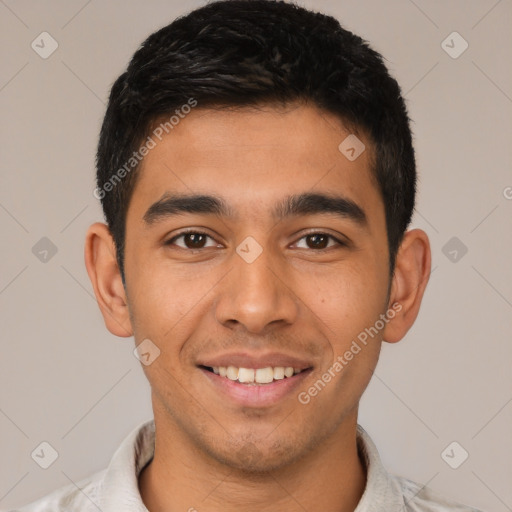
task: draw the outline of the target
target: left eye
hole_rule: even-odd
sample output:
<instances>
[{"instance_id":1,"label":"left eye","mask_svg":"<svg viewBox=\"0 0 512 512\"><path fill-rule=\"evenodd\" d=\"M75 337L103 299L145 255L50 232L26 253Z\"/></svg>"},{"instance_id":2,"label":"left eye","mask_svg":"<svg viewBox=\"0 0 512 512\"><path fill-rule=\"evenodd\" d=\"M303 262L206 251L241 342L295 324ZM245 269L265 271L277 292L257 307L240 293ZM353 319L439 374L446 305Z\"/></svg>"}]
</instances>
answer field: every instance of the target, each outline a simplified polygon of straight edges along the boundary
<instances>
[{"instance_id":1,"label":"left eye","mask_svg":"<svg viewBox=\"0 0 512 512\"><path fill-rule=\"evenodd\" d=\"M345 244L336 238L331 235L324 233L311 233L304 236L299 240L306 240L306 248L312 248L316 249L321 250L325 249L329 247L329 241L334 241L334 245L338 245L343 246ZM308 246L307 240L310 240L312 243Z\"/></svg>"}]
</instances>

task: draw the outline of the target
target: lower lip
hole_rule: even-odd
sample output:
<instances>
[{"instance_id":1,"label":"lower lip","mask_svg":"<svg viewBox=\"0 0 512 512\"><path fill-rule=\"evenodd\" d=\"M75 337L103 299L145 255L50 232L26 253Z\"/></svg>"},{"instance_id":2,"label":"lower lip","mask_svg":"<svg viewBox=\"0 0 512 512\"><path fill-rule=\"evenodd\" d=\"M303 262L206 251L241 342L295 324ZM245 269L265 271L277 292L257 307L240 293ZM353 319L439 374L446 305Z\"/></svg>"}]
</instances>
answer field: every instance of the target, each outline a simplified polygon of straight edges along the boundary
<instances>
[{"instance_id":1,"label":"lower lip","mask_svg":"<svg viewBox=\"0 0 512 512\"><path fill-rule=\"evenodd\" d=\"M216 374L203 368L199 368L219 392L227 396L236 403L243 406L256 407L263 407L273 405L294 391L304 380L310 373L312 369L305 370L291 377L286 377L267 384L244 384Z\"/></svg>"}]
</instances>

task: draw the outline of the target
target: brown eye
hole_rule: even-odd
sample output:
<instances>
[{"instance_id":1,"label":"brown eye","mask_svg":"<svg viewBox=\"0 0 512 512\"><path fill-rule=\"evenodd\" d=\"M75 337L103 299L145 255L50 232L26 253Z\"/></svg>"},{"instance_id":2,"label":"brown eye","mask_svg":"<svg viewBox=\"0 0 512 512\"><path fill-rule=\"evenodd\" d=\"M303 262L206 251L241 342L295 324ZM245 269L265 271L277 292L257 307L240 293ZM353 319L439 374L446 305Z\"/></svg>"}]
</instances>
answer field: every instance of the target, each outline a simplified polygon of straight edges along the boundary
<instances>
[{"instance_id":1,"label":"brown eye","mask_svg":"<svg viewBox=\"0 0 512 512\"><path fill-rule=\"evenodd\" d=\"M205 233L192 231L188 231L177 235L165 243L165 245L176 245L183 249L201 249L205 248L205 244L207 241L207 239L213 239ZM176 241L180 239L183 240L182 244L177 244Z\"/></svg>"},{"instance_id":2,"label":"brown eye","mask_svg":"<svg viewBox=\"0 0 512 512\"><path fill-rule=\"evenodd\" d=\"M317 249L322 249L326 248L328 244L329 236L324 234L311 234L313 235L309 235L305 238L307 239L311 242L310 247Z\"/></svg>"},{"instance_id":3,"label":"brown eye","mask_svg":"<svg viewBox=\"0 0 512 512\"><path fill-rule=\"evenodd\" d=\"M198 248L202 248L204 245L206 239L206 235L197 233L188 233L184 235L184 239L185 245L189 248L195 249Z\"/></svg>"},{"instance_id":4,"label":"brown eye","mask_svg":"<svg viewBox=\"0 0 512 512\"><path fill-rule=\"evenodd\" d=\"M308 234L301 238L299 242L305 239L305 243L299 248L314 249L321 251L337 245L342 247L347 245L341 241L333 236L326 233L322 233L312 233Z\"/></svg>"}]
</instances>

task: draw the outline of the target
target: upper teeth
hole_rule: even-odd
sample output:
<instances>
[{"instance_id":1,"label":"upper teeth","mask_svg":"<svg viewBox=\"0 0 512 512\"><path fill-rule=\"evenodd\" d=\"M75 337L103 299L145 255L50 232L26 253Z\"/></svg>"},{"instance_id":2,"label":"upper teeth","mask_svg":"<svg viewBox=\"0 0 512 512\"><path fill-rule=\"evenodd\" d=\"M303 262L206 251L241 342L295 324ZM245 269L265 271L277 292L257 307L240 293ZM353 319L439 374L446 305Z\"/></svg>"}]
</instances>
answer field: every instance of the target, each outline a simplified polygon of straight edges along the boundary
<instances>
[{"instance_id":1,"label":"upper teeth","mask_svg":"<svg viewBox=\"0 0 512 512\"><path fill-rule=\"evenodd\" d=\"M237 380L242 383L250 383L254 382L262 384L271 382L274 380L280 380L286 377L290 377L302 370L300 368L286 367L270 367L254 369L244 368L239 368L232 366L226 367L212 367L213 372L223 377L226 377L233 381Z\"/></svg>"}]
</instances>

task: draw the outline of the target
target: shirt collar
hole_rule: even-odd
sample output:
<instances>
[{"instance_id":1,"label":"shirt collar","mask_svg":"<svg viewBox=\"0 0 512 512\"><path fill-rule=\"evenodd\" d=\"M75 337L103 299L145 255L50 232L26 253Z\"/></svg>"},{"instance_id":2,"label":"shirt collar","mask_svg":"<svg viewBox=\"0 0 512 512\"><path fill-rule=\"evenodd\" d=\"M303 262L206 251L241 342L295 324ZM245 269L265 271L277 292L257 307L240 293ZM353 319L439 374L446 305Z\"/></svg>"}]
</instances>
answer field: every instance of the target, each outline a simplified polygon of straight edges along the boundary
<instances>
[{"instance_id":1,"label":"shirt collar","mask_svg":"<svg viewBox=\"0 0 512 512\"><path fill-rule=\"evenodd\" d=\"M403 494L401 489L395 478L390 475L382 464L377 448L367 432L359 425L357 425L357 443L359 455L365 465L367 474L367 480L364 492L354 512L386 512L392 510L405 510L404 503Z\"/></svg>"},{"instance_id":2,"label":"shirt collar","mask_svg":"<svg viewBox=\"0 0 512 512\"><path fill-rule=\"evenodd\" d=\"M100 485L99 494L99 507L104 512L117 512L121 510L129 510L135 512L148 512L141 498L138 486L138 477L142 469L152 458L154 454L155 428L154 419L143 423L133 430L122 443L114 454Z\"/></svg>"},{"instance_id":3,"label":"shirt collar","mask_svg":"<svg viewBox=\"0 0 512 512\"><path fill-rule=\"evenodd\" d=\"M122 509L137 512L148 512L141 498L138 486L138 477L141 471L154 456L155 426L153 419L143 423L132 431L115 452L100 484L98 500L100 508L105 512L117 512ZM367 480L364 492L358 505L354 512L376 512L394 510L401 510L404 506L403 495L394 478L387 472L382 463L376 447L369 435L361 426L357 424L357 443L359 455L365 465L367 476Z\"/></svg>"}]
</instances>

